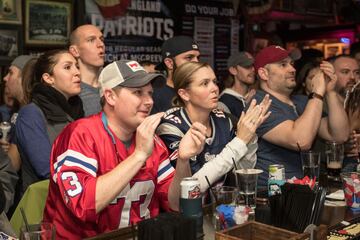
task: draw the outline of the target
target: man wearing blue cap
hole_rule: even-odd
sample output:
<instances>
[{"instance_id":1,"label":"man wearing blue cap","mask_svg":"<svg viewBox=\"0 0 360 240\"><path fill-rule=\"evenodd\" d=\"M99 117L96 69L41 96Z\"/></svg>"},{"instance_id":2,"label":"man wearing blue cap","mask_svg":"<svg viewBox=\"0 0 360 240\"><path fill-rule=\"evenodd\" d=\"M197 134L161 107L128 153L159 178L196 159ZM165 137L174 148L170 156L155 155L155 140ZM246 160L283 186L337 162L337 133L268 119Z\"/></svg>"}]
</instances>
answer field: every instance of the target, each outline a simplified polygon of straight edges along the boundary
<instances>
[{"instance_id":1,"label":"man wearing blue cap","mask_svg":"<svg viewBox=\"0 0 360 240\"><path fill-rule=\"evenodd\" d=\"M165 41L162 46L162 62L156 66L156 70L165 70L167 73L166 86L155 90L153 95L154 105L152 111L154 113L165 111L172 107L172 100L175 95L173 80L173 75L177 67L187 62L199 62L200 52L198 45L194 41L191 37L185 36L176 36Z\"/></svg>"}]
</instances>

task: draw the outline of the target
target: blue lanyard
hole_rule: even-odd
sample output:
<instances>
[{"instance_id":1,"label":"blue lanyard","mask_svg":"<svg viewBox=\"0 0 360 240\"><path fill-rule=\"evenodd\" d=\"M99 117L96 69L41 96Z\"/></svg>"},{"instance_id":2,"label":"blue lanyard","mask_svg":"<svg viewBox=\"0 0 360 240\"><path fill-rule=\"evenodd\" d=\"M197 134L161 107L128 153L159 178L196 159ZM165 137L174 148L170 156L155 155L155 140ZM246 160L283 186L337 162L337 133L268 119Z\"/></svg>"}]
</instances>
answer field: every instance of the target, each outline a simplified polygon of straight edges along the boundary
<instances>
[{"instance_id":1,"label":"blue lanyard","mask_svg":"<svg viewBox=\"0 0 360 240\"><path fill-rule=\"evenodd\" d=\"M106 116L104 112L103 113L102 111L101 116L102 123L106 131L111 138L112 142L113 143L117 158L118 162L120 162L120 157L116 144L115 136L113 135L108 126L108 121Z\"/></svg>"}]
</instances>

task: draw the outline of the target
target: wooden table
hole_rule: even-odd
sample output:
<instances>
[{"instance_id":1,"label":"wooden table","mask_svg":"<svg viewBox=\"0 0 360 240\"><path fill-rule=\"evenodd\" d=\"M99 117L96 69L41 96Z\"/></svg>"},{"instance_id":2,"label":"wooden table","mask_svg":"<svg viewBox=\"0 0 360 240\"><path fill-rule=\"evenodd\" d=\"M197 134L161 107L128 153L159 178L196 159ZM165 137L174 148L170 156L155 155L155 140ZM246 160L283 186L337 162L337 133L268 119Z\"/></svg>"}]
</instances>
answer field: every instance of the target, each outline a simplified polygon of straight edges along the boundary
<instances>
[{"instance_id":1,"label":"wooden table","mask_svg":"<svg viewBox=\"0 0 360 240\"><path fill-rule=\"evenodd\" d=\"M360 217L360 210L359 212L353 211L348 207L346 206L345 202L343 202L343 206L335 206L325 205L320 219L320 223L323 224L327 225L330 227L335 225L339 223L344 220L346 221L350 221L353 219ZM342 189L342 183L338 181L330 181L329 179L327 183L329 188L329 192L334 192L340 189ZM340 203L335 201L334 203Z\"/></svg>"}]
</instances>

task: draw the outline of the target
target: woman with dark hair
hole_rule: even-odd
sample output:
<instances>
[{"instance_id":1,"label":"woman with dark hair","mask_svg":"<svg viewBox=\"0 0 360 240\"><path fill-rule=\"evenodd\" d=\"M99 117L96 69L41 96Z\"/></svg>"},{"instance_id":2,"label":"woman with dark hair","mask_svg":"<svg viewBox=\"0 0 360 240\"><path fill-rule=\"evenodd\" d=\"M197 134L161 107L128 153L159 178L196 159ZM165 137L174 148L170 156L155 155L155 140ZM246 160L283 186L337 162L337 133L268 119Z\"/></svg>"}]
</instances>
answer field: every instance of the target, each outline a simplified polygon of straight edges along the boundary
<instances>
[{"instance_id":1,"label":"woman with dark hair","mask_svg":"<svg viewBox=\"0 0 360 240\"><path fill-rule=\"evenodd\" d=\"M236 127L232 125L231 119L221 111L217 109L219 94L216 77L211 67L206 63L189 62L182 65L175 71L174 78L174 88L177 94L174 100L174 105L179 107L173 108L167 111L158 128L157 133L165 143L171 154L170 157L172 164L176 164L178 147L180 141L190 127L192 123L198 122L206 127L206 138L203 150L190 161L191 170L193 175L199 179L201 191L206 191L208 187L205 176L208 178L211 184L215 183L234 167L234 163L240 168L254 168L256 161L257 139L255 131L260 124L269 116L268 109L271 102L267 96L261 104L257 105L255 100L251 101L248 111L242 113ZM221 179L220 184L226 179Z\"/></svg>"},{"instance_id":2,"label":"woman with dark hair","mask_svg":"<svg viewBox=\"0 0 360 240\"><path fill-rule=\"evenodd\" d=\"M312 83L313 78L316 74L316 73L320 71L320 62L315 61L311 61L303 65L296 75L296 82L297 84L294 90L294 93L299 94L308 95L311 93L312 89L311 85Z\"/></svg>"},{"instance_id":3,"label":"woman with dark hair","mask_svg":"<svg viewBox=\"0 0 360 240\"><path fill-rule=\"evenodd\" d=\"M82 103L78 95L81 91L80 84L80 74L76 59L66 50L51 50L41 55L26 72L27 76L25 81L28 86L32 87L31 95L26 94L27 100L30 96L31 103L25 106L20 109L15 129L16 138L16 142L21 158L21 178L22 182L21 195L30 184L48 178L50 173L49 160L52 143L64 126L71 122L84 116Z\"/></svg>"}]
</instances>

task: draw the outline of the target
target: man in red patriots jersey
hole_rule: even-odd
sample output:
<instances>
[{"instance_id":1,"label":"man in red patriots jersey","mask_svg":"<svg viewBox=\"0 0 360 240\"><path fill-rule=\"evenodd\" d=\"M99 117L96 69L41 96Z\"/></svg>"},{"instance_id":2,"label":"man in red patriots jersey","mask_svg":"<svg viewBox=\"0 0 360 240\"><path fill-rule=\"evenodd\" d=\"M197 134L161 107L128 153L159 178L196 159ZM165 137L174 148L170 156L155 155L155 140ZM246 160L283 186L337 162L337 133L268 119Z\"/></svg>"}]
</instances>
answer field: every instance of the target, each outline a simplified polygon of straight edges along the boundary
<instances>
[{"instance_id":1,"label":"man in red patriots jersey","mask_svg":"<svg viewBox=\"0 0 360 240\"><path fill-rule=\"evenodd\" d=\"M201 123L194 123L180 143L179 150L179 160L175 170L170 164L166 147L160 139L154 134L163 112L149 116L153 103L152 97L153 87L157 87L165 80L163 76L158 74L149 74L135 61L121 60L110 64L104 68L99 77L101 88L100 92L103 111L98 114L74 122L66 127L54 143L51 156L51 177L48 196L44 214L44 220L55 223L57 238L62 239L80 239L127 226L147 218L156 216L161 208L165 210L178 210L180 182L183 177L191 176L189 163L189 159L201 152L204 145L206 129Z\"/></svg>"}]
</instances>

